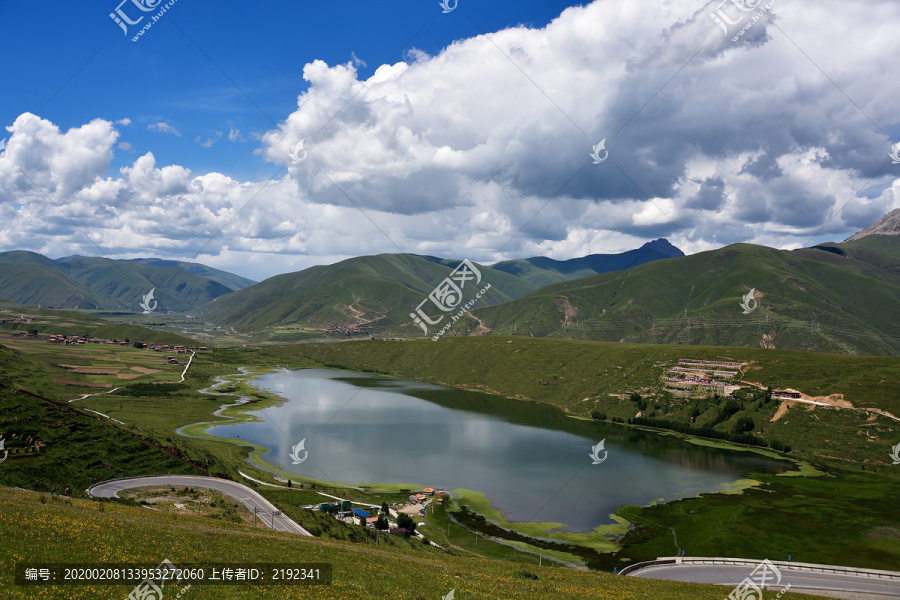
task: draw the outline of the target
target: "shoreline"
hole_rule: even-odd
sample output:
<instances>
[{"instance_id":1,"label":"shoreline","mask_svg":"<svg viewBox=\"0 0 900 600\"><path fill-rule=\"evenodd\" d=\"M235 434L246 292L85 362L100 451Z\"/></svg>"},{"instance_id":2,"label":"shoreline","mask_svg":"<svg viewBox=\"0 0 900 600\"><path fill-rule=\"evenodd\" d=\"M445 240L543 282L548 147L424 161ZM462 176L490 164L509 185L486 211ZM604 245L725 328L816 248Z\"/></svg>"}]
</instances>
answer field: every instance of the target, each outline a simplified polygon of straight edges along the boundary
<instances>
[{"instance_id":1,"label":"shoreline","mask_svg":"<svg viewBox=\"0 0 900 600\"><path fill-rule=\"evenodd\" d=\"M282 467L269 464L261 457L273 449L257 443L237 438L224 438L205 433L211 427L263 421L251 412L289 401L289 399L263 392L250 381L270 372L287 369L278 366L255 369L251 367L241 366L236 373L216 376L214 384L198 391L211 396L236 396L238 401L221 405L212 415L227 420L193 423L179 427L175 432L182 436L222 442L251 448L244 461L268 474L276 481L289 479L295 483L312 484L374 492L401 492L422 487L409 484L383 482L356 484L321 480L285 474ZM617 541L635 524L616 513L631 504L620 505L609 516L609 522L598 525L591 531L568 531L568 524L556 522L511 521L505 518L480 491L458 488L453 490L454 502L458 505L466 505L493 524L537 540L581 545L602 552L615 551ZM767 449L751 447L641 426L628 425L657 435L664 434L700 446L757 453L771 459L788 461L795 468L775 476L813 476L825 475L804 461L786 457ZM765 485L762 481L749 478L752 473L746 472L734 480L718 484L718 489L690 494L680 498L658 498L638 507L645 508L709 494L742 494L745 490ZM229 384L236 389L223 394L215 390ZM248 393L265 396L263 400L252 401ZM573 418L586 421L592 419L568 415ZM327 369L356 373L345 369ZM285 485L269 484L286 489ZM368 376L375 374L359 373Z\"/></svg>"}]
</instances>

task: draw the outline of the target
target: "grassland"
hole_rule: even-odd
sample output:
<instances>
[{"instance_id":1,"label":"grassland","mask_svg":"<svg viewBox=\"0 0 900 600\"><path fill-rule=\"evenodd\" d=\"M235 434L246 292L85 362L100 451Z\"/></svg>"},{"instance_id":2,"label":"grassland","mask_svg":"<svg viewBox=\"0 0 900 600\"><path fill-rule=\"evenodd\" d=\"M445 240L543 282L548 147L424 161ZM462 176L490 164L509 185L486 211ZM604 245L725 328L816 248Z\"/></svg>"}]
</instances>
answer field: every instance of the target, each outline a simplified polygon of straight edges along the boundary
<instances>
[{"instance_id":1,"label":"grassland","mask_svg":"<svg viewBox=\"0 0 900 600\"><path fill-rule=\"evenodd\" d=\"M589 419L592 410L632 418L637 409L627 395L637 389L660 416L688 419L692 401L702 402L699 423L715 414L715 399L692 400L669 397L661 390L659 378L667 362L682 357L749 361L746 378L773 387L789 386L820 395L841 393L857 407L896 411L897 359L837 356L783 351L591 343L492 337L416 342L369 341L315 346L222 349L197 355L183 386L153 396L109 394L92 396L69 405L91 408L126 423L120 428L145 437L211 474L236 479L254 487L302 525L326 537L375 545L375 533L299 507L321 501L320 491L356 501L378 504L403 499L396 485L375 489L343 489L317 482L296 480L292 490L258 486L241 478L238 469L266 482L276 483L271 474L244 461L253 448L241 442L186 438L173 433L181 425L215 420L211 413L232 398L197 394L217 376L236 373L238 366L299 368L329 366L381 373L486 392L480 410L491 410L492 404L524 401L521 407L546 412L547 425L574 417ZM740 494L713 494L658 506L621 508L617 517L622 525L636 524L613 548L572 539L592 552L565 552L497 531L491 521L507 526L474 491L465 498L470 508L488 517L487 521L464 521L457 506L427 515L427 536L453 554L504 559L510 554L521 563L536 563L538 553L562 563L584 563L603 570L675 552L673 528L680 547L692 555L723 554L753 558L793 555L795 560L895 569L900 559L900 513L886 505L898 481L887 454L898 427L888 419L857 409L793 409L775 423L769 421L778 405L750 401L740 414L752 415L764 438L787 440L794 446L790 456L816 463L795 477L750 476L756 485ZM39 386L53 368L53 356L8 352L10 370L29 373L22 378ZM219 390L248 396L252 403L234 414L275 401L236 378ZM802 523L806 537L799 541L785 533L793 522ZM122 347L123 359L139 350ZM527 533L540 534L518 524L511 524ZM716 426L727 430L731 418ZM54 442L65 448L66 438Z\"/></svg>"},{"instance_id":2,"label":"grassland","mask_svg":"<svg viewBox=\"0 0 900 600\"><path fill-rule=\"evenodd\" d=\"M199 517L159 513L138 507L55 497L0 487L0 530L4 533L0 553L0 586L6 599L106 599L128 595L131 586L22 587L12 583L15 562L78 562L157 563L167 558L176 565L188 563L265 563L269 562L332 563L334 583L323 587L256 587L248 585L193 586L185 597L228 600L265 598L270 600L303 598L353 600L362 599L435 600L454 590L456 598L498 598L522 600L588 598L599 600L633 600L659 598L670 600L721 600L729 591L726 587L638 579L577 570L529 566L504 561L457 557L434 549L400 549L297 536ZM790 592L781 597L787 600L810 599Z\"/></svg>"}]
</instances>

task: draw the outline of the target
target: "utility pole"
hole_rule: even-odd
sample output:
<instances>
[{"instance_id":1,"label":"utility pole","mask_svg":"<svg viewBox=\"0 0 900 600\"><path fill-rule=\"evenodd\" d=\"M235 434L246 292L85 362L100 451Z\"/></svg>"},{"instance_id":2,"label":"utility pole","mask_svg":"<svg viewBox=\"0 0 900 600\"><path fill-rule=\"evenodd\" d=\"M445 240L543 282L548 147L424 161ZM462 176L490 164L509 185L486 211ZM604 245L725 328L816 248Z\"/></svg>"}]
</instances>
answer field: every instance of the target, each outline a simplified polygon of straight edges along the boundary
<instances>
[{"instance_id":1,"label":"utility pole","mask_svg":"<svg viewBox=\"0 0 900 600\"><path fill-rule=\"evenodd\" d=\"M271 518L272 528L274 531L274 517L281 514L281 512L276 510L271 513Z\"/></svg>"},{"instance_id":2,"label":"utility pole","mask_svg":"<svg viewBox=\"0 0 900 600\"><path fill-rule=\"evenodd\" d=\"M257 524L257 507L254 506L254 528Z\"/></svg>"}]
</instances>

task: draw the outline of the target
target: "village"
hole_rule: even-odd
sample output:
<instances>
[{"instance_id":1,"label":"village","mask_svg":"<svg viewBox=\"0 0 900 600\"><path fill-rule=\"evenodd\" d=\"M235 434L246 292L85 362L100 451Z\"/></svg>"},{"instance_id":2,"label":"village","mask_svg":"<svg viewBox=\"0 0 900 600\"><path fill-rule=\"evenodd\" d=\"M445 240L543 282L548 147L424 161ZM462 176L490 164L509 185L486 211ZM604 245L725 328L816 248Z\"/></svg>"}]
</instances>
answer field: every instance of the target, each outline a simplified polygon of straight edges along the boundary
<instances>
[{"instance_id":1,"label":"village","mask_svg":"<svg viewBox=\"0 0 900 600\"><path fill-rule=\"evenodd\" d=\"M750 384L738 385L720 380L732 380L739 374L741 368L747 363L722 361L715 361L686 358L680 358L676 366L669 367L666 373L662 378L670 388L687 391L696 390L696 386L702 386L712 392L717 393L728 398L734 398L733 393L743 388L761 388L756 384ZM801 392L789 388L784 389L772 389L771 394L772 398L789 399L801 399Z\"/></svg>"},{"instance_id":2,"label":"village","mask_svg":"<svg viewBox=\"0 0 900 600\"><path fill-rule=\"evenodd\" d=\"M143 341L132 342L128 339L106 339L90 338L82 336L71 336L64 334L48 334L45 343L71 345L102 344L124 346L130 345L136 348L149 350L162 353L168 353L185 355L192 352L209 350L206 346L192 346L163 344L159 345L153 345ZM35 329L27 332L19 331L12 333L10 337L26 337L30 339L40 339L41 335ZM174 356L165 356L165 364L180 365L178 358Z\"/></svg>"},{"instance_id":3,"label":"village","mask_svg":"<svg viewBox=\"0 0 900 600\"><path fill-rule=\"evenodd\" d=\"M446 490L427 487L410 495L408 503L389 506L385 503L380 506L349 501L335 498L335 502L304 506L305 508L333 515L336 519L349 524L356 524L398 535L413 535L424 537L422 533L415 529L426 525L423 521L416 523L415 517L424 518L429 504L433 502L438 505L442 505L446 497ZM361 508L353 508L352 503L375 509L370 512Z\"/></svg>"}]
</instances>

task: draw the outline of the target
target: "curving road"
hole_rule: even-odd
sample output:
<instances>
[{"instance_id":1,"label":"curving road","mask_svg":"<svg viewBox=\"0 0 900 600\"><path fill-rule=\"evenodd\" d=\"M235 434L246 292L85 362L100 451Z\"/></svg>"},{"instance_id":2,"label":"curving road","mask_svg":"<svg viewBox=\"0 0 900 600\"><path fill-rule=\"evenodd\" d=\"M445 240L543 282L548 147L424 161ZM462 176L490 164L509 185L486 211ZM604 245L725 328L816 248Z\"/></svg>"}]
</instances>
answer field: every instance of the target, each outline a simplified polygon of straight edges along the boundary
<instances>
[{"instance_id":1,"label":"curving road","mask_svg":"<svg viewBox=\"0 0 900 600\"><path fill-rule=\"evenodd\" d=\"M245 485L229 480L210 477L186 475L159 475L157 476L131 477L101 482L90 487L87 491L90 496L100 498L110 498L117 497L118 492L127 489L149 486L165 485L198 487L217 490L232 497L241 502L251 510L255 510L260 519L275 530L308 536L313 535L291 519L278 511L276 507L258 493Z\"/></svg>"},{"instance_id":2,"label":"curving road","mask_svg":"<svg viewBox=\"0 0 900 600\"><path fill-rule=\"evenodd\" d=\"M769 586L769 590L776 593L789 583L791 592L816 594L849 600L877 599L886 600L893 598L900 598L900 579L881 579L874 577L836 573L824 573L788 568L779 563L778 567L782 574L782 580L778 586ZM633 572L630 576L684 582L717 584L733 587L738 585L745 577L749 576L754 567L745 565L699 564L650 565Z\"/></svg>"}]
</instances>

